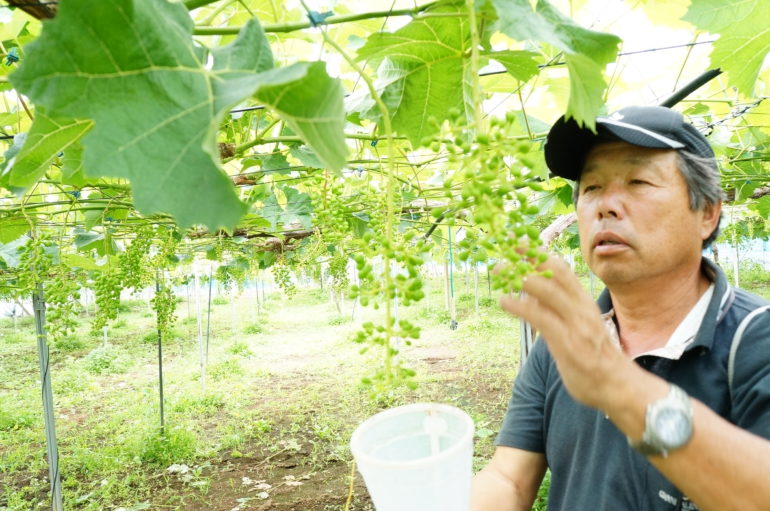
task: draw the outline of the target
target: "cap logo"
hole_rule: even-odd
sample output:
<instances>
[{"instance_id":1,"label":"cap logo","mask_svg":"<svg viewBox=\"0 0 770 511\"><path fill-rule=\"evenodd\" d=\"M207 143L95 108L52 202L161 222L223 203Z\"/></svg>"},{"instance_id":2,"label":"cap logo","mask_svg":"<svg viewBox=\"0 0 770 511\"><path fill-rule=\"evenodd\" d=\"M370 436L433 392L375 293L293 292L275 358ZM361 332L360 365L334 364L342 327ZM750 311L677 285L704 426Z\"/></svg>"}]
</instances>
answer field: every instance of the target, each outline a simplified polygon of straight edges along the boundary
<instances>
[{"instance_id":1,"label":"cap logo","mask_svg":"<svg viewBox=\"0 0 770 511\"><path fill-rule=\"evenodd\" d=\"M622 113L618 112L614 112L608 117L611 119L618 121L624 119L624 115Z\"/></svg>"}]
</instances>

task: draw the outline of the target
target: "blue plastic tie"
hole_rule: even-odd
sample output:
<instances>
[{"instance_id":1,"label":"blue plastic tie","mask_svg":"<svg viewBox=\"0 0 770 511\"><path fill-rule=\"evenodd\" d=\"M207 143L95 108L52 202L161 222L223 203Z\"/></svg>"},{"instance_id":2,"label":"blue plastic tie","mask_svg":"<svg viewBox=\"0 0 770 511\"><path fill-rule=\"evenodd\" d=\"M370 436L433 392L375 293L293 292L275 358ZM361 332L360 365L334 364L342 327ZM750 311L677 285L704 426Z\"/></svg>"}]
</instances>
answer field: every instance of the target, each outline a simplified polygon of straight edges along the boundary
<instances>
[{"instance_id":1,"label":"blue plastic tie","mask_svg":"<svg viewBox=\"0 0 770 511\"><path fill-rule=\"evenodd\" d=\"M333 11L328 11L321 13L312 10L307 13L310 22L314 28L320 25L325 24L325 20L330 17L334 15Z\"/></svg>"},{"instance_id":2,"label":"blue plastic tie","mask_svg":"<svg viewBox=\"0 0 770 511\"><path fill-rule=\"evenodd\" d=\"M5 63L5 64L9 66L12 64L19 62L20 58L17 47L12 47L8 52L6 56Z\"/></svg>"}]
</instances>

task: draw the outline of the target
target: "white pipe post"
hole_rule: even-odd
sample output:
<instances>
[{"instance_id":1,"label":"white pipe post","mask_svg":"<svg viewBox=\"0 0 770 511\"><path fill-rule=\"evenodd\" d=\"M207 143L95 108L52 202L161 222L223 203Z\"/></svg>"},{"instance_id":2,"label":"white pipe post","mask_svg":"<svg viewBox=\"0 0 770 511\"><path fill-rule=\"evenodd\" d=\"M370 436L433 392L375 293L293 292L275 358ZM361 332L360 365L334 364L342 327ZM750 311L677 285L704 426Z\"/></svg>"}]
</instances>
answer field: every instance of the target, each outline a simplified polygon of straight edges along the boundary
<instances>
[{"instance_id":1,"label":"white pipe post","mask_svg":"<svg viewBox=\"0 0 770 511\"><path fill-rule=\"evenodd\" d=\"M474 274L474 301L475 311L476 315L479 315L479 291L478 289L479 285L479 281L478 262L474 262L473 266Z\"/></svg>"},{"instance_id":2,"label":"white pipe post","mask_svg":"<svg viewBox=\"0 0 770 511\"><path fill-rule=\"evenodd\" d=\"M202 389L205 394L206 388L206 371L205 364L204 347L202 329L202 323L199 287L199 277L197 267L194 272L196 312L197 316L198 336L200 367Z\"/></svg>"}]
</instances>

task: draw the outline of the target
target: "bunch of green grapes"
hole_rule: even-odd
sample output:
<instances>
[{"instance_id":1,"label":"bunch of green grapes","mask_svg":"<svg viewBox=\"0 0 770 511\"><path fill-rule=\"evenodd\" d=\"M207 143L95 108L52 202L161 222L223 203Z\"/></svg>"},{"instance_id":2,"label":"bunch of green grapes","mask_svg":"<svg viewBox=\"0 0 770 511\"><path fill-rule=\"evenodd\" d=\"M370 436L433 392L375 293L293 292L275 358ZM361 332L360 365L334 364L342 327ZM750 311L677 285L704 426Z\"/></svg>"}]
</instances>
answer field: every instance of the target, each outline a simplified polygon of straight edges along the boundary
<instances>
[{"instance_id":1,"label":"bunch of green grapes","mask_svg":"<svg viewBox=\"0 0 770 511\"><path fill-rule=\"evenodd\" d=\"M408 306L424 298L423 284L420 271L425 261L424 257L430 250L430 244L423 238L417 238L416 230L410 230L401 235L394 235L391 242L385 239L378 239L370 232L364 233L359 246L359 252L352 256L357 266L359 284L351 287L351 296L359 298L362 305L367 307L371 302L374 309L380 308L379 297L389 301L397 297L401 305ZM381 277L381 273L389 270L384 268L376 272L372 262L383 253L387 254L391 262L390 272L393 277L392 282L386 287L385 282Z\"/></svg>"},{"instance_id":2,"label":"bunch of green grapes","mask_svg":"<svg viewBox=\"0 0 770 511\"><path fill-rule=\"evenodd\" d=\"M277 285L287 296L292 297L296 292L296 287L292 279L291 271L284 256L282 257L272 265L272 269L273 275Z\"/></svg>"},{"instance_id":3,"label":"bunch of green grapes","mask_svg":"<svg viewBox=\"0 0 770 511\"><path fill-rule=\"evenodd\" d=\"M155 232L152 226L142 226L136 232L135 238L129 243L124 252L119 255L120 278L126 288L131 288L137 291L141 290L151 283L152 276L148 259L149 254Z\"/></svg>"},{"instance_id":4,"label":"bunch of green grapes","mask_svg":"<svg viewBox=\"0 0 770 511\"><path fill-rule=\"evenodd\" d=\"M173 287L167 284L164 279L160 279L155 295L151 302L153 310L156 312L157 324L158 329L165 338L177 319L175 313L177 305L176 298L173 291Z\"/></svg>"},{"instance_id":5,"label":"bunch of green grapes","mask_svg":"<svg viewBox=\"0 0 770 511\"><path fill-rule=\"evenodd\" d=\"M45 299L47 308L46 321L46 330L55 342L74 332L78 326L77 315L81 312L80 297L80 290L83 283L83 275L62 265L57 265L51 268L45 288Z\"/></svg>"},{"instance_id":6,"label":"bunch of green grapes","mask_svg":"<svg viewBox=\"0 0 770 511\"><path fill-rule=\"evenodd\" d=\"M363 378L362 382L370 386L374 396L386 396L390 388L403 384L411 388L416 386L412 378L415 374L413 370L402 365L399 357L401 341L408 346L421 335L419 328L407 320L396 320L392 310L396 299L400 305L408 306L424 298L421 270L430 247L424 238L418 238L416 230L410 229L402 234L393 229L389 237L382 234L387 228L385 199L382 194L373 194L371 198L369 230L358 240L353 258L357 269L358 283L350 288L351 298L358 298L362 306L371 306L375 309L386 308L385 320L379 324L368 322L351 338L354 342L365 345L361 350L362 354L373 347L383 350L383 364L370 376Z\"/></svg>"},{"instance_id":7,"label":"bunch of green grapes","mask_svg":"<svg viewBox=\"0 0 770 511\"><path fill-rule=\"evenodd\" d=\"M93 280L93 290L95 294L95 302L97 307L94 319L92 325L92 331L97 332L109 323L117 318L119 310L121 292L123 288L120 278L120 269L109 267L97 275Z\"/></svg>"},{"instance_id":8,"label":"bunch of green grapes","mask_svg":"<svg viewBox=\"0 0 770 511\"><path fill-rule=\"evenodd\" d=\"M326 254L330 254L329 263L329 274L332 279L332 286L337 292L348 288L349 282L347 267L349 256L351 233L350 216L344 195L344 183L327 173L326 175L318 179L313 188L320 191L318 195L312 197L316 228L325 249Z\"/></svg>"},{"instance_id":9,"label":"bunch of green grapes","mask_svg":"<svg viewBox=\"0 0 770 511\"><path fill-rule=\"evenodd\" d=\"M158 226L156 230L157 241L155 245L157 250L150 263L153 268L167 268L168 266L177 262L176 250L181 238L177 230L173 227Z\"/></svg>"},{"instance_id":10,"label":"bunch of green grapes","mask_svg":"<svg viewBox=\"0 0 770 511\"><path fill-rule=\"evenodd\" d=\"M30 296L36 289L38 283L43 283L47 277L53 262L53 257L51 241L49 235L43 234L29 239L29 240L20 250L20 257L19 264L17 268L17 275L16 284L19 296Z\"/></svg>"},{"instance_id":11,"label":"bunch of green grapes","mask_svg":"<svg viewBox=\"0 0 770 511\"><path fill-rule=\"evenodd\" d=\"M488 134L480 134L468 142L466 134L467 130L459 113L454 112L448 139L432 141L432 149L449 153L448 160L458 166L458 171L444 182L444 193L449 202L448 206L434 209L431 214L435 219L443 218L451 226L459 213L465 213L465 220L473 227L466 231L466 237L459 243L458 259L479 262L492 260L508 263L500 265L492 280L493 287L505 292L520 291L525 276L537 272L537 266L547 257L540 249L539 230L531 225L533 217L538 214L539 208L531 202L532 192L543 191L542 185L527 173L536 166L531 155L533 143L516 135L515 118L512 114L503 119L492 118Z\"/></svg>"}]
</instances>

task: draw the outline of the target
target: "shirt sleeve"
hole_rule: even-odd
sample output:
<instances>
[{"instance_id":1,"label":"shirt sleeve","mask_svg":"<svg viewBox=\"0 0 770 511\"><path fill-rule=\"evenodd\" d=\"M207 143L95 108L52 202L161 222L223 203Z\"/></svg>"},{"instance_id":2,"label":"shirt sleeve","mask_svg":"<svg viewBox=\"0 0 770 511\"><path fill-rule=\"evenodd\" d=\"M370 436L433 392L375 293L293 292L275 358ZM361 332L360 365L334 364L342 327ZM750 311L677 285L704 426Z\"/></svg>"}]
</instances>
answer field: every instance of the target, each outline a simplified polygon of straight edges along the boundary
<instances>
[{"instance_id":1,"label":"shirt sleeve","mask_svg":"<svg viewBox=\"0 0 770 511\"><path fill-rule=\"evenodd\" d=\"M512 394L501 429L495 441L495 445L512 447L533 452L545 452L544 428L544 418L546 387L546 381L550 359L545 343L539 339L534 345L529 357L514 383Z\"/></svg>"},{"instance_id":2,"label":"shirt sleeve","mask_svg":"<svg viewBox=\"0 0 770 511\"><path fill-rule=\"evenodd\" d=\"M765 311L753 319L745 331L735 355L734 376L732 387L732 417L735 424L740 427L765 438L770 439L770 311Z\"/></svg>"}]
</instances>

